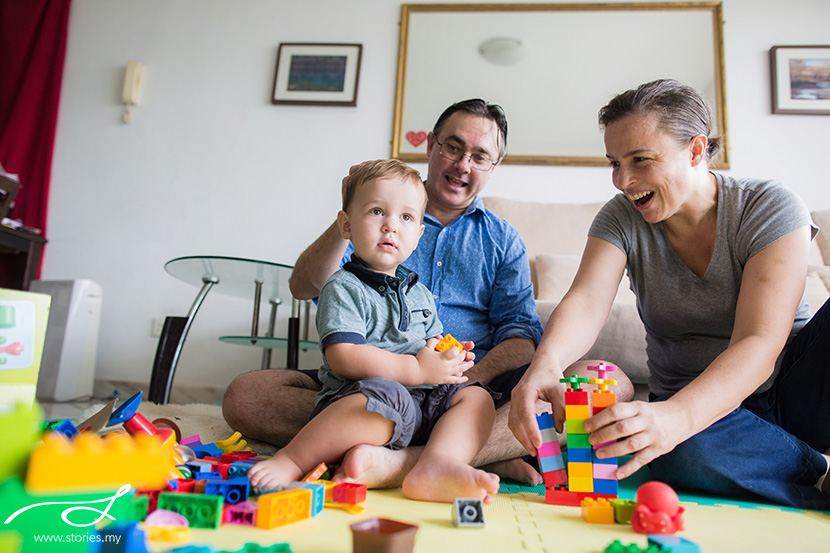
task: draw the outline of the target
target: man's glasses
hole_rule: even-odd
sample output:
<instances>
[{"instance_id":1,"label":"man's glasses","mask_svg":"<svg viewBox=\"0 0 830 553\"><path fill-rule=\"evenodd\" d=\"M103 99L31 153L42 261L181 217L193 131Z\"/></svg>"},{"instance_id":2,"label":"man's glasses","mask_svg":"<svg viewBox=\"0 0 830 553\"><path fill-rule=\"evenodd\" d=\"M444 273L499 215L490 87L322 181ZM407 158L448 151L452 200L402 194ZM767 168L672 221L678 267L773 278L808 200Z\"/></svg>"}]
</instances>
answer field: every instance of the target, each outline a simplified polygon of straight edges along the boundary
<instances>
[{"instance_id":1,"label":"man's glasses","mask_svg":"<svg viewBox=\"0 0 830 553\"><path fill-rule=\"evenodd\" d=\"M497 163L492 161L488 155L480 153L472 153L468 154L462 149L455 145L448 143L440 143L436 138L432 138L439 147L439 154L443 157L454 162L460 161L463 157L468 157L470 161L470 166L479 171L488 171Z\"/></svg>"}]
</instances>

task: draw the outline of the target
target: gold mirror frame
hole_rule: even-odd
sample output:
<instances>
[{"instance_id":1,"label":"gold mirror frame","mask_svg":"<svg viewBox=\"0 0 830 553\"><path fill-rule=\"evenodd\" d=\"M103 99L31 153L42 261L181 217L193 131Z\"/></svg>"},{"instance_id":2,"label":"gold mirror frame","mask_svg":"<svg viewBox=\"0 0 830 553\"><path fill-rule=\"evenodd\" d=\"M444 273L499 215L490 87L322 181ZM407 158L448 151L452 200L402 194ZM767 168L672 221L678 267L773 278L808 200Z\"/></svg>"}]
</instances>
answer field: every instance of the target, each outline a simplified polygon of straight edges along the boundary
<instances>
[{"instance_id":1,"label":"gold mirror frame","mask_svg":"<svg viewBox=\"0 0 830 553\"><path fill-rule=\"evenodd\" d=\"M441 111L454 102L475 96L502 105L509 121L508 154L502 163L531 165L608 166L596 115L600 108L616 94L657 78L675 78L699 89L708 99L715 115L716 135L722 136L724 148L716 166L725 169L729 167L724 80L722 2L669 2L663 3L569 4L402 4L392 148L392 157L408 162L427 162L425 139ZM507 50L493 55L487 49L495 43L507 43ZM511 50L510 42L518 43L519 52ZM652 55L659 50L659 60Z\"/></svg>"}]
</instances>

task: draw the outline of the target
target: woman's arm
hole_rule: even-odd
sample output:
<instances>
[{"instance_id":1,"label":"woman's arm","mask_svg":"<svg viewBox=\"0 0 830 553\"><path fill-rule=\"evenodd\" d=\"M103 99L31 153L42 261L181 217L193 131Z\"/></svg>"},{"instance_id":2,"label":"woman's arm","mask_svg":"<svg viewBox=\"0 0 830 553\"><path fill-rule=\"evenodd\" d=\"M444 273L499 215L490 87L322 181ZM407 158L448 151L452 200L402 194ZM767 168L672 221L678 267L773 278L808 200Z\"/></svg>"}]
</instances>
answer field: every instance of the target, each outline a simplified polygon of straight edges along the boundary
<instances>
[{"instance_id":1,"label":"woman's arm","mask_svg":"<svg viewBox=\"0 0 830 553\"><path fill-rule=\"evenodd\" d=\"M804 291L810 235L809 227L803 227L783 237L750 258L744 269L732 336L728 348L711 363L697 378L667 401L654 403L621 403L604 410L587 421L585 427L591 434L590 440L593 445L617 440L616 443L597 449L600 458L632 454L632 459L617 471L617 478L624 478L657 457L672 450L675 446L714 423L735 409L769 377L791 331L794 317Z\"/></svg>"},{"instance_id":2,"label":"woman's arm","mask_svg":"<svg viewBox=\"0 0 830 553\"><path fill-rule=\"evenodd\" d=\"M611 243L595 237L589 237L575 278L569 290L553 312L547 323L541 342L525 375L512 393L508 426L522 445L533 455L542 443L535 416L536 399L540 399L551 404L557 428L561 430L564 419L564 387L559 381L565 369L580 358L590 349L607 320L626 264L625 254Z\"/></svg>"}]
</instances>

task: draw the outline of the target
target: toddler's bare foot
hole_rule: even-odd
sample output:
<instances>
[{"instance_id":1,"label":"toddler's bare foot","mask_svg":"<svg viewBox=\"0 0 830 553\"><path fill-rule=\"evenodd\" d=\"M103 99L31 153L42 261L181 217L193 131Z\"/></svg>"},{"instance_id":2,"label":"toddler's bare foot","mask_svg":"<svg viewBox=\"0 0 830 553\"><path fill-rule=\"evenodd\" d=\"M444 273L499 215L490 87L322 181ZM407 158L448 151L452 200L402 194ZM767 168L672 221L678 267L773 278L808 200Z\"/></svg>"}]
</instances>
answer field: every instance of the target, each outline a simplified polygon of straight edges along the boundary
<instances>
[{"instance_id":1,"label":"toddler's bare foot","mask_svg":"<svg viewBox=\"0 0 830 553\"><path fill-rule=\"evenodd\" d=\"M395 488L401 486L406 475L415 464L419 458L422 448L418 447L394 451L384 447L365 445L358 445L347 452L341 465L333 477L334 482L352 482L364 484L371 488Z\"/></svg>"},{"instance_id":2,"label":"toddler's bare foot","mask_svg":"<svg viewBox=\"0 0 830 553\"><path fill-rule=\"evenodd\" d=\"M304 474L300 468L293 462L289 456L280 451L275 454L272 458L256 463L248 472L248 476L251 486L258 490L272 489L287 485L300 479Z\"/></svg>"},{"instance_id":3,"label":"toddler's bare foot","mask_svg":"<svg viewBox=\"0 0 830 553\"><path fill-rule=\"evenodd\" d=\"M491 494L497 494L499 487L499 477L453 459L443 458L426 459L422 458L403 480L403 492L409 499L451 503L458 497L477 498L482 499L487 503L492 502Z\"/></svg>"},{"instance_id":4,"label":"toddler's bare foot","mask_svg":"<svg viewBox=\"0 0 830 553\"><path fill-rule=\"evenodd\" d=\"M543 481L542 475L532 466L520 458L516 458L489 464L481 467L481 469L497 475L503 479L508 479L533 486L540 485Z\"/></svg>"}]
</instances>

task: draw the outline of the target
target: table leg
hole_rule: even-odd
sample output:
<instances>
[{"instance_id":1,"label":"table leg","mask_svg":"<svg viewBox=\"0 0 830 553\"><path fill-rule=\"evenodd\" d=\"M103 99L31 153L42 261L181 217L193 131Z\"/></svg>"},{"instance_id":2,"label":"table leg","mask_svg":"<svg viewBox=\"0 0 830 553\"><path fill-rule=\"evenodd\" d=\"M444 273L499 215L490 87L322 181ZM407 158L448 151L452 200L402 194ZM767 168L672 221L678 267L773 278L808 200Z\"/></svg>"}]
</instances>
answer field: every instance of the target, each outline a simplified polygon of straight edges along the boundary
<instances>
[{"instance_id":1,"label":"table leg","mask_svg":"<svg viewBox=\"0 0 830 553\"><path fill-rule=\"evenodd\" d=\"M286 365L288 369L298 369L299 345L299 331L300 327L299 314L299 300L292 298L292 312L288 322L287 353Z\"/></svg>"},{"instance_id":2,"label":"table leg","mask_svg":"<svg viewBox=\"0 0 830 553\"><path fill-rule=\"evenodd\" d=\"M271 298L269 301L271 308L268 329L265 337L274 337L278 306L281 304L280 298ZM272 348L263 348L261 369L271 369L271 362Z\"/></svg>"},{"instance_id":3,"label":"table leg","mask_svg":"<svg viewBox=\"0 0 830 553\"><path fill-rule=\"evenodd\" d=\"M203 277L203 285L192 306L187 317L181 317L171 316L166 318L157 349L154 364L152 371L148 396L150 400L157 404L164 404L168 403L177 364L189 329L202 302L213 285L219 282L218 276Z\"/></svg>"}]
</instances>

